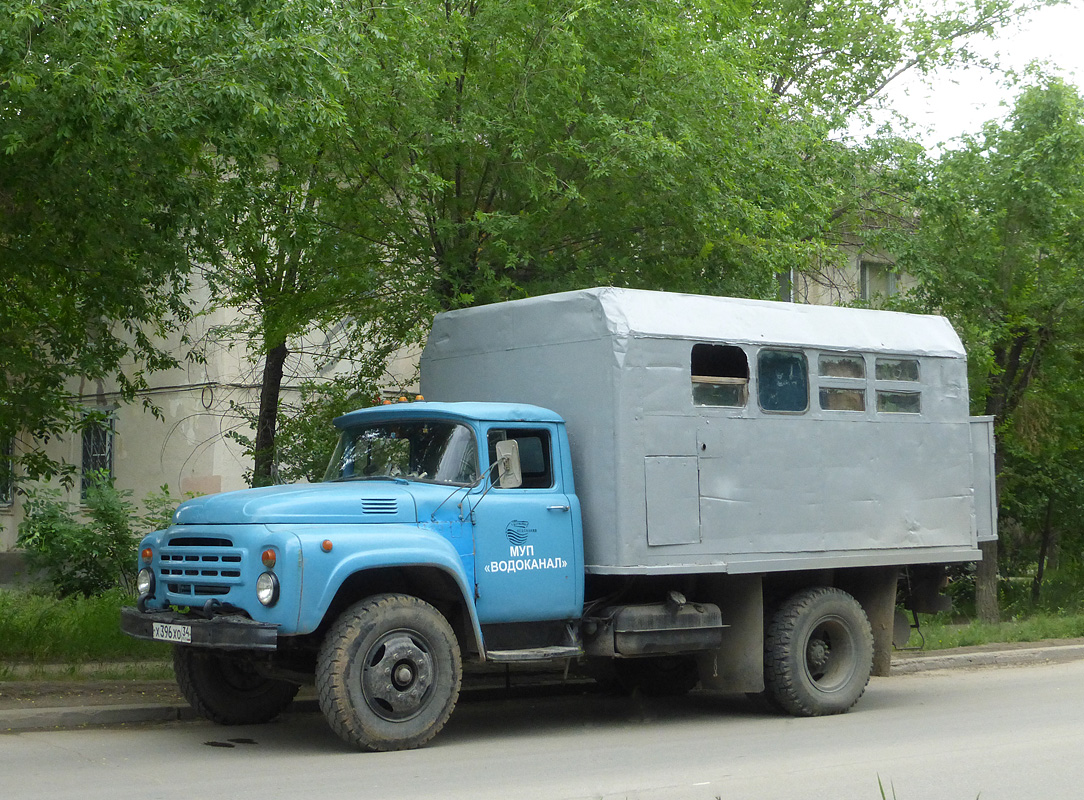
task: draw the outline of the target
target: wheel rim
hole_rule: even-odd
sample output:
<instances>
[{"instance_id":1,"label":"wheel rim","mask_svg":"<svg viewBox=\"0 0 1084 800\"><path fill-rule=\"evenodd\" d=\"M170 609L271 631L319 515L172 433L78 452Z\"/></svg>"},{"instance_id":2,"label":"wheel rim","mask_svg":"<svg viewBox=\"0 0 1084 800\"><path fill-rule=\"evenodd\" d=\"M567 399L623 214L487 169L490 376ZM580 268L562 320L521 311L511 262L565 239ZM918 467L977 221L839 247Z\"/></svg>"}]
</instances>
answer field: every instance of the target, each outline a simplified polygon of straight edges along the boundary
<instances>
[{"instance_id":1,"label":"wheel rim","mask_svg":"<svg viewBox=\"0 0 1084 800\"><path fill-rule=\"evenodd\" d=\"M804 663L805 674L812 685L824 692L835 692L846 687L856 671L856 643L850 628L842 618L836 615L820 618L812 629L806 643Z\"/></svg>"},{"instance_id":2,"label":"wheel rim","mask_svg":"<svg viewBox=\"0 0 1084 800\"><path fill-rule=\"evenodd\" d=\"M399 722L411 719L422 711L431 696L435 671L433 655L427 641L415 631L395 630L384 634L371 646L366 655L361 679L364 698L370 709L378 716L388 721Z\"/></svg>"}]
</instances>

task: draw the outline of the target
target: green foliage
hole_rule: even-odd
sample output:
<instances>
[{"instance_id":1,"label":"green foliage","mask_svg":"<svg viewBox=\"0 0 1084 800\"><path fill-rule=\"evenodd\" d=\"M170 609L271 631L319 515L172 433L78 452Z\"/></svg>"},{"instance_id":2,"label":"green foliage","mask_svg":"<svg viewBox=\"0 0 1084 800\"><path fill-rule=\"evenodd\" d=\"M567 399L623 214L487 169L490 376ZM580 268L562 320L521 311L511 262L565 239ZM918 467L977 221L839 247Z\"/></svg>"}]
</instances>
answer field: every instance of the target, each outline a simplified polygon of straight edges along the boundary
<instances>
[{"instance_id":1,"label":"green foliage","mask_svg":"<svg viewBox=\"0 0 1084 800\"><path fill-rule=\"evenodd\" d=\"M4 363L4 380L0 385L0 438L26 431L32 436L21 447L22 470L31 477L60 471L40 446L54 435L78 429L82 412L68 382L74 378L111 381L127 401L146 386L145 372L173 366L175 358L162 347L162 337L187 315L184 297L189 262L182 236L198 215L199 174L192 165L200 143L188 124L192 85L174 60L189 11L174 4L132 0L68 0L64 2L12 0L0 16L0 287L5 298L0 313L0 363Z\"/></svg>"},{"instance_id":2,"label":"green foliage","mask_svg":"<svg viewBox=\"0 0 1084 800\"><path fill-rule=\"evenodd\" d=\"M120 631L118 620L121 606L132 604L131 596L123 590L111 589L92 597L74 595L62 598L30 592L0 589L0 662L71 663L75 664L90 661L102 661L168 658L169 645L133 639Z\"/></svg>"},{"instance_id":3,"label":"green foliage","mask_svg":"<svg viewBox=\"0 0 1084 800\"><path fill-rule=\"evenodd\" d=\"M146 531L163 530L171 524L173 514L180 502L171 493L168 485L162 485L159 490L148 494L143 501L145 513L140 520L141 528ZM186 493L184 500L196 495L190 493Z\"/></svg>"},{"instance_id":4,"label":"green foliage","mask_svg":"<svg viewBox=\"0 0 1084 800\"><path fill-rule=\"evenodd\" d=\"M1055 347L1074 346L1082 329L1084 282L1084 236L1078 223L1084 204L1084 103L1076 90L1059 80L1042 78L1022 90L1006 127L987 126L981 136L967 139L959 150L948 152L935 167L915 199L922 223L913 234L892 242L901 267L922 281L919 295L927 307L946 313L959 326L972 356L972 400L976 411L998 415L1000 424L1008 423Z\"/></svg>"},{"instance_id":5,"label":"green foliage","mask_svg":"<svg viewBox=\"0 0 1084 800\"><path fill-rule=\"evenodd\" d=\"M1049 0L979 0L964 4L897 1L873 2L827 2L811 4L802 0L752 0L751 23L745 33L764 56L765 80L790 109L809 111L838 125L845 125L849 117L877 98L883 88L909 69L925 74L948 63L965 63L992 67L971 50L976 38L993 33L1036 8L1052 4Z\"/></svg>"},{"instance_id":6,"label":"green foliage","mask_svg":"<svg viewBox=\"0 0 1084 800\"><path fill-rule=\"evenodd\" d=\"M1042 591L1037 601L1032 598L1031 578L1002 580L1001 591L1003 614L1006 618L1024 618L1037 615L1069 615L1084 614L1084 564L1078 552L1071 557L1063 559L1057 567L1047 571L1044 578Z\"/></svg>"},{"instance_id":7,"label":"green foliage","mask_svg":"<svg viewBox=\"0 0 1084 800\"><path fill-rule=\"evenodd\" d=\"M326 381L304 381L283 402L283 416L275 438L276 469L274 477L276 483L289 483L299 481L318 482L323 480L331 455L338 440L338 430L331 424L335 418L350 411L376 404L381 396L375 386L354 376ZM249 455L253 454L254 440L237 430L227 434L242 446ZM256 416L252 411L236 405L234 410L254 428L256 424Z\"/></svg>"},{"instance_id":8,"label":"green foliage","mask_svg":"<svg viewBox=\"0 0 1084 800\"><path fill-rule=\"evenodd\" d=\"M130 594L134 588L135 568L135 551L146 523L161 526L167 509L176 504L169 497L167 486L147 499L149 516L140 516L130 498L132 492L116 490L105 475L89 484L82 514L60 498L58 490L43 488L30 490L27 494L24 519L19 526L17 546L24 549L30 569L44 571L54 590L62 597L100 595L117 587Z\"/></svg>"},{"instance_id":9,"label":"green foliage","mask_svg":"<svg viewBox=\"0 0 1084 800\"><path fill-rule=\"evenodd\" d=\"M757 70L757 54L734 37L744 23L734 5L716 2L691 8L679 3L479 3L415 10L387 7L367 12L357 26L365 38L347 61L354 92L346 107L353 121L351 157L342 161L343 176L369 212L355 216L385 248L381 258L399 271L422 269L443 309L578 286L608 284L753 294L771 293L775 271L802 263L811 246L792 213L818 192L802 150L816 139L808 124L764 113L769 94L747 76Z\"/></svg>"}]
</instances>

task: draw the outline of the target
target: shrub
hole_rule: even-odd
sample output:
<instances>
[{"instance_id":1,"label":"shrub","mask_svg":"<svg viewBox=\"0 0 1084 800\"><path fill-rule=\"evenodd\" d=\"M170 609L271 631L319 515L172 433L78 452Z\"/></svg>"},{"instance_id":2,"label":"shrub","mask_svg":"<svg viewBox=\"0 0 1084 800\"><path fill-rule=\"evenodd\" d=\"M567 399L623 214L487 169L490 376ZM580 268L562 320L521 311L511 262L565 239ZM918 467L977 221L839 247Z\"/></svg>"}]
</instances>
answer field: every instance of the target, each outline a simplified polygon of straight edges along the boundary
<instances>
[{"instance_id":1,"label":"shrub","mask_svg":"<svg viewBox=\"0 0 1084 800\"><path fill-rule=\"evenodd\" d=\"M45 572L57 593L63 597L75 595L95 596L117 586L130 593L134 589L135 553L139 536L133 526L141 522L130 499L130 492L116 490L108 479L98 479L88 487L85 501L87 521L80 520L70 503L60 499L58 491L46 488L30 490L27 496L25 517L18 530L17 546L24 549L30 568Z\"/></svg>"}]
</instances>

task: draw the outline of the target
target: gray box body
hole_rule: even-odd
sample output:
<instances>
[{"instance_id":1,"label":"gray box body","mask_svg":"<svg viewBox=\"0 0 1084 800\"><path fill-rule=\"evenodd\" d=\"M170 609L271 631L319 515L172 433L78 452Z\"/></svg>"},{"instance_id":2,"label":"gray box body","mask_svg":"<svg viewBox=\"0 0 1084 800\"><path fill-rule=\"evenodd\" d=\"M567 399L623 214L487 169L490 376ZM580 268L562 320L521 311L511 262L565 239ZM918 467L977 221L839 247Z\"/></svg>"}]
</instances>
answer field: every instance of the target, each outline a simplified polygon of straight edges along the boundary
<instances>
[{"instance_id":1,"label":"gray box body","mask_svg":"<svg viewBox=\"0 0 1084 800\"><path fill-rule=\"evenodd\" d=\"M877 311L604 288L552 295L438 314L421 360L421 389L427 399L523 402L551 408L567 420L577 492L582 505L586 570L593 573L632 574L712 572L741 573L976 560L978 540L995 537L992 419L969 417L965 354L958 336L944 318ZM694 401L693 346L714 345L745 354L747 379L711 379L739 384L747 400L740 406L702 405ZM762 350L767 364L775 353L801 354L807 366L807 409L769 412L760 406L776 373L758 374ZM823 364L838 358L863 365L864 377L822 376ZM821 391L840 391L865 410L824 409ZM891 413L878 408L898 393L911 397L921 412ZM898 360L917 363L917 376L881 375L882 367Z\"/></svg>"}]
</instances>

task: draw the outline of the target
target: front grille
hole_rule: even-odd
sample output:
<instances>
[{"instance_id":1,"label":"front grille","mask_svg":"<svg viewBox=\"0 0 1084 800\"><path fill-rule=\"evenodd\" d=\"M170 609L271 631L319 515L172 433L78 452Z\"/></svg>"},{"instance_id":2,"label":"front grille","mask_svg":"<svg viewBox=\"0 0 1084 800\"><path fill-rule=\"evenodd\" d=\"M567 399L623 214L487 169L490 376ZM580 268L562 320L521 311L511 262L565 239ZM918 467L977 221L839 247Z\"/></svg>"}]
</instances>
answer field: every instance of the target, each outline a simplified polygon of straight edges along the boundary
<instances>
[{"instance_id":1,"label":"front grille","mask_svg":"<svg viewBox=\"0 0 1084 800\"><path fill-rule=\"evenodd\" d=\"M228 595L233 588L241 585L245 554L243 549L233 547L229 540L209 537L205 538L188 536L174 539L163 546L159 555L159 574L169 593L186 597L204 597Z\"/></svg>"}]
</instances>

